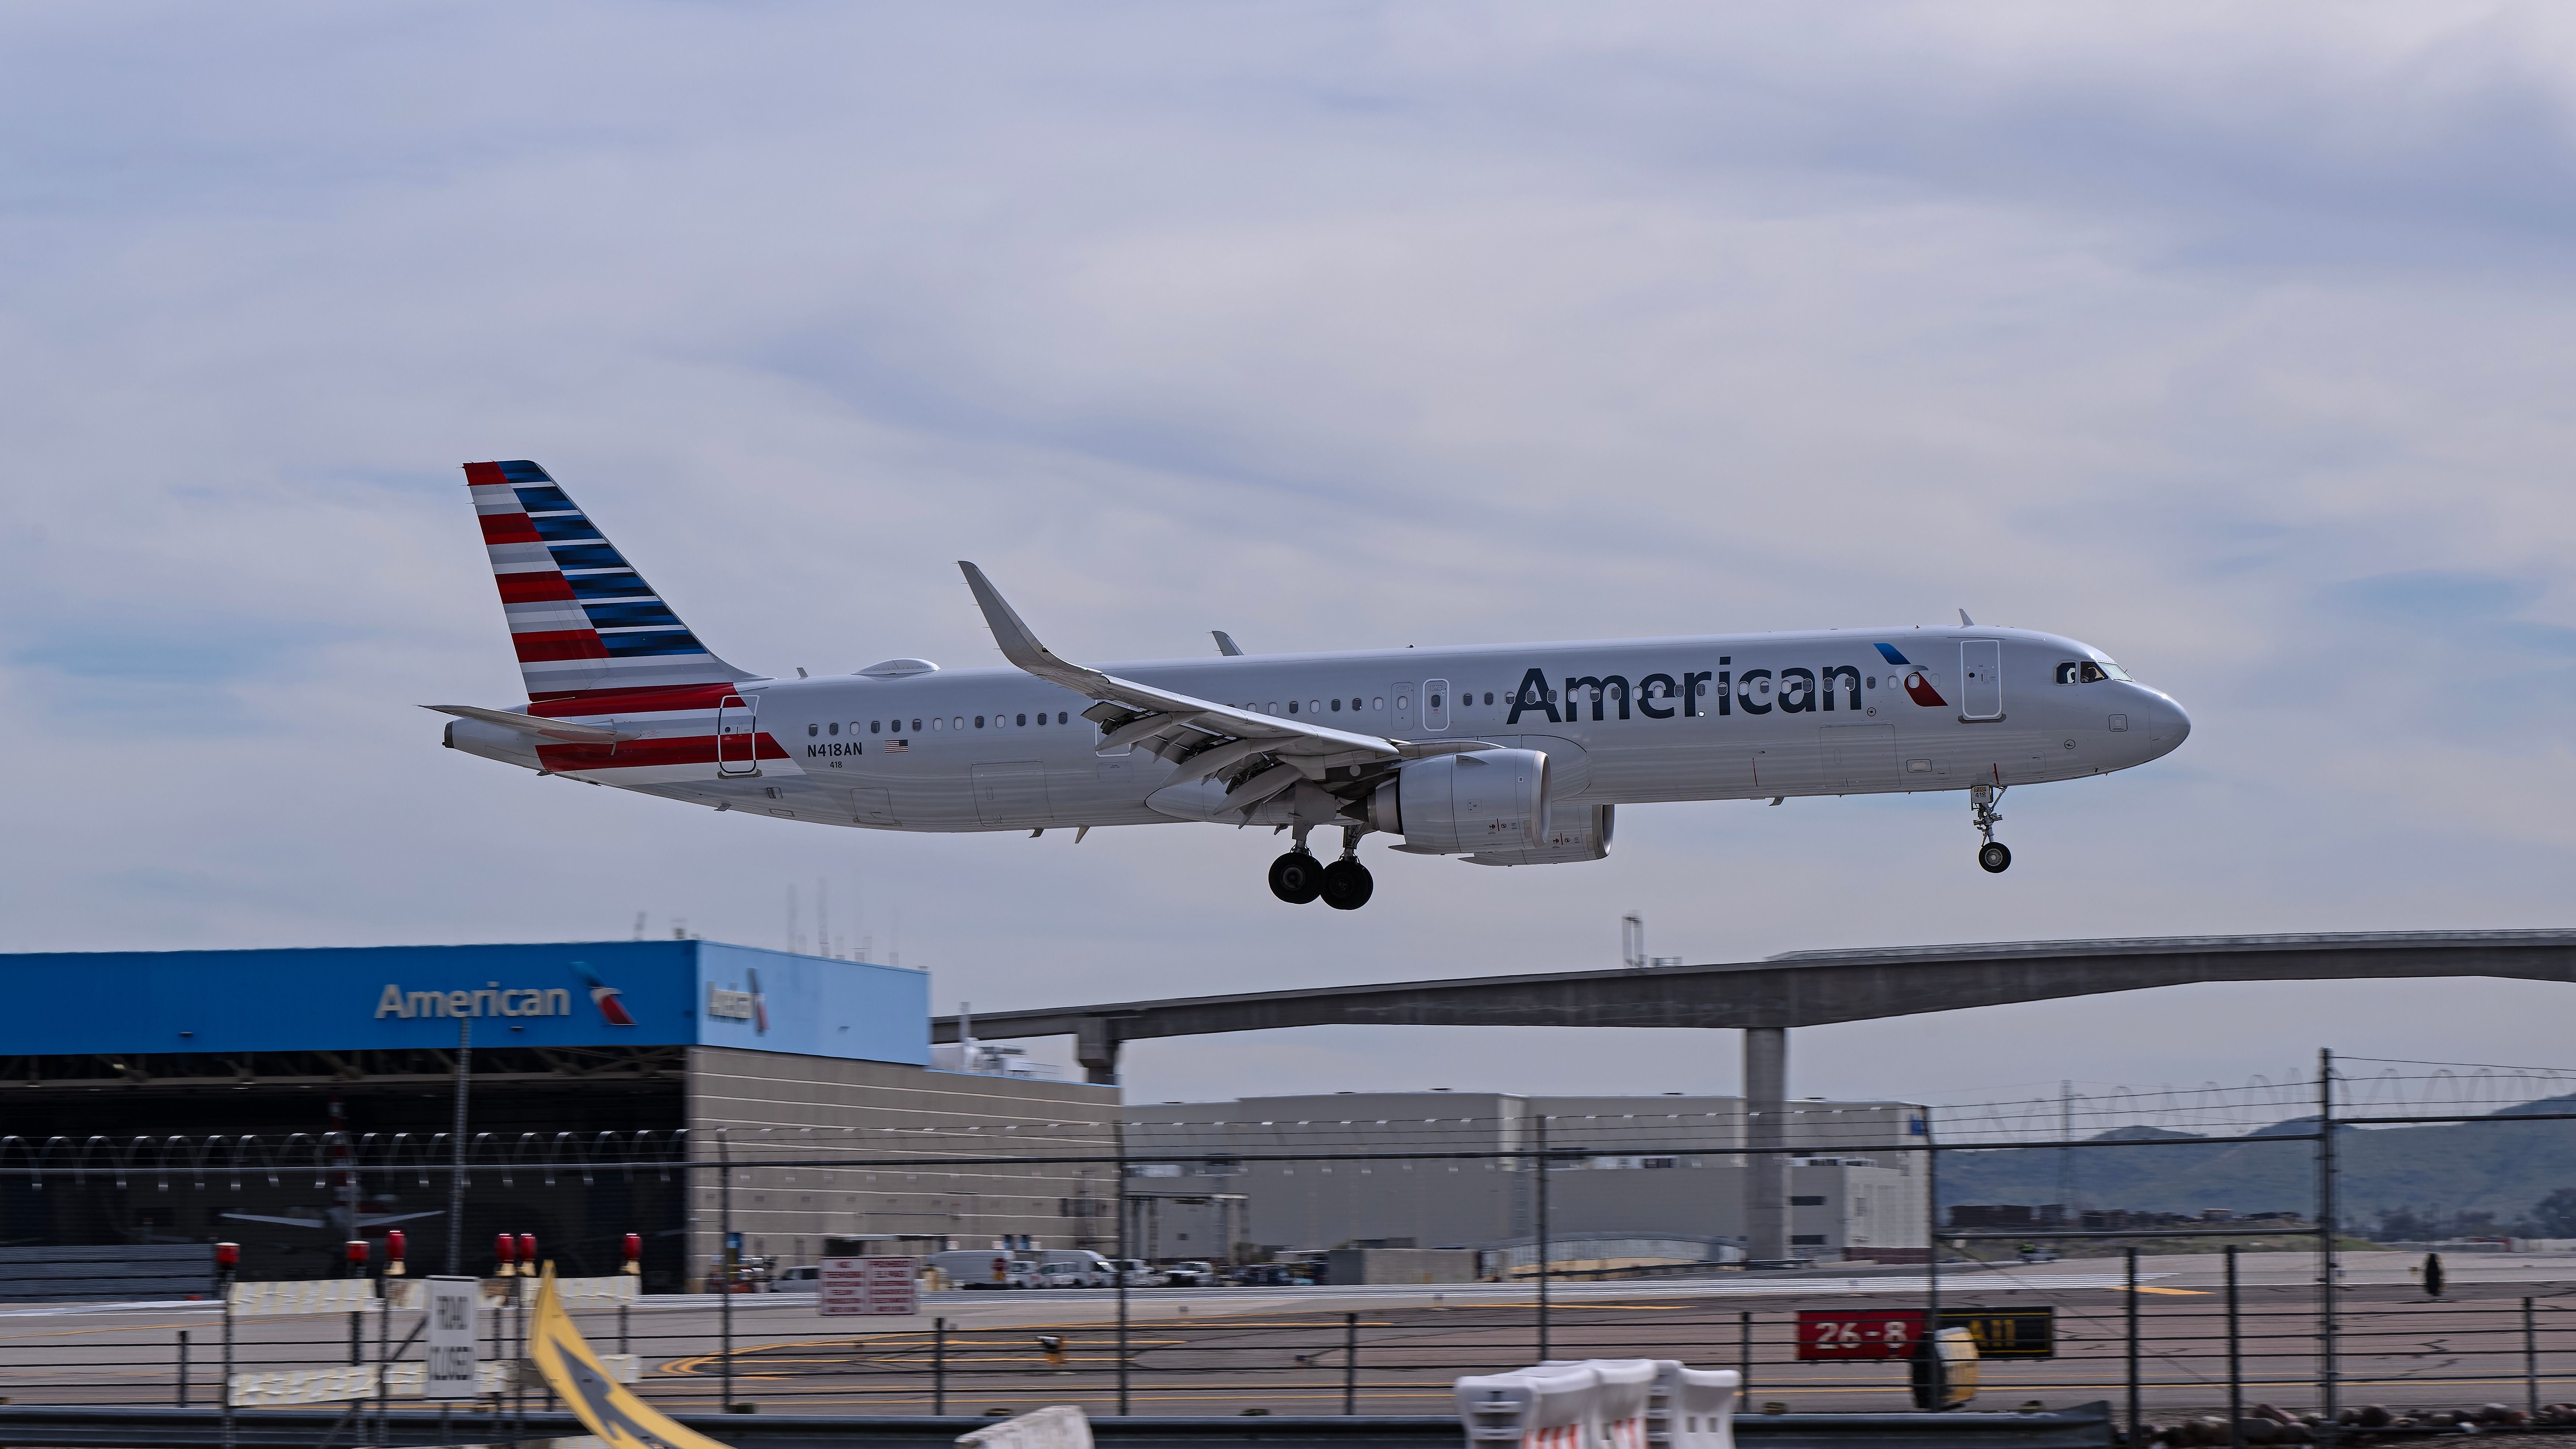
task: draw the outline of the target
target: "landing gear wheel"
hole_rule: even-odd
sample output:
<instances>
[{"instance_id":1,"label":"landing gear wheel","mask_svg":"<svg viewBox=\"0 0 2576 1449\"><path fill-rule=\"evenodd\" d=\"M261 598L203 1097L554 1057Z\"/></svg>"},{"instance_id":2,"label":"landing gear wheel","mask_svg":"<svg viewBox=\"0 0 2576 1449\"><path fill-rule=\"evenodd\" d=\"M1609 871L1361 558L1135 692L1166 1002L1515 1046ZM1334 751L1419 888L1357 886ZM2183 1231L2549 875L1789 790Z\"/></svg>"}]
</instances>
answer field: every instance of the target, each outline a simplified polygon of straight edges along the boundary
<instances>
[{"instance_id":1,"label":"landing gear wheel","mask_svg":"<svg viewBox=\"0 0 2576 1449\"><path fill-rule=\"evenodd\" d=\"M1321 897L1327 905L1338 910L1355 910L1366 904L1373 894L1373 877L1364 865L1352 858L1342 858L1324 867L1321 878Z\"/></svg>"},{"instance_id":2,"label":"landing gear wheel","mask_svg":"<svg viewBox=\"0 0 2576 1449\"><path fill-rule=\"evenodd\" d=\"M1312 854L1304 851L1292 851L1279 856L1269 868L1268 877L1270 887L1279 899L1287 903L1300 905L1313 902L1323 890L1326 871Z\"/></svg>"},{"instance_id":3,"label":"landing gear wheel","mask_svg":"<svg viewBox=\"0 0 2576 1449\"><path fill-rule=\"evenodd\" d=\"M1978 854L1978 863L1986 872L1999 874L2008 869L2012 858L2009 848L2000 842L1989 841L1980 847Z\"/></svg>"}]
</instances>

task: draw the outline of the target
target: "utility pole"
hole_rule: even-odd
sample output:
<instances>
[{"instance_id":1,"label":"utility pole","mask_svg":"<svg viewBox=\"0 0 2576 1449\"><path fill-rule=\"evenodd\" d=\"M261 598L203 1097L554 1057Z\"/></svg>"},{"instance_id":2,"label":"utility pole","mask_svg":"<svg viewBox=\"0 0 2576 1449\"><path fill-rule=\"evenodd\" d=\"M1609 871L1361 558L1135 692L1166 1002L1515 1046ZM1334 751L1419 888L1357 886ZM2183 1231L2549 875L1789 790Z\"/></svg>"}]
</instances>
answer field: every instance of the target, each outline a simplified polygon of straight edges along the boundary
<instances>
[{"instance_id":1,"label":"utility pole","mask_svg":"<svg viewBox=\"0 0 2576 1449\"><path fill-rule=\"evenodd\" d=\"M2333 1093L2334 1071L2331 1049L2320 1049L2318 1070L2319 1142L2317 1157L2318 1236L2319 1242L2320 1384L2321 1425L2318 1430L2319 1443L2331 1449L2337 1434L2337 1320L2336 1281L2339 1271L2337 1257L2337 1173Z\"/></svg>"}]
</instances>

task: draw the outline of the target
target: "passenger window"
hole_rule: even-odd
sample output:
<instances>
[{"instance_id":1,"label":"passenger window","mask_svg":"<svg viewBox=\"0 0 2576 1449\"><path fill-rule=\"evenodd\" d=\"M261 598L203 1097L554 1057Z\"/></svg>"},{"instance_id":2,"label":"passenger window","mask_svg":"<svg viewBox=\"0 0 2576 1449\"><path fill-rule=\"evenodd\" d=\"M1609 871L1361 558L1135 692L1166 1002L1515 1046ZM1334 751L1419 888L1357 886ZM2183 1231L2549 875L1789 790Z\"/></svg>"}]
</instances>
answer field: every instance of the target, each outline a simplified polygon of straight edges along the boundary
<instances>
[{"instance_id":1,"label":"passenger window","mask_svg":"<svg viewBox=\"0 0 2576 1449\"><path fill-rule=\"evenodd\" d=\"M1291 715L1298 714L1298 703L1292 699L1288 704L1287 712Z\"/></svg>"},{"instance_id":2,"label":"passenger window","mask_svg":"<svg viewBox=\"0 0 2576 1449\"><path fill-rule=\"evenodd\" d=\"M944 720L938 717L933 717L930 722L930 726L934 731L939 730L944 728Z\"/></svg>"},{"instance_id":3,"label":"passenger window","mask_svg":"<svg viewBox=\"0 0 2576 1449\"><path fill-rule=\"evenodd\" d=\"M984 716L979 715L974 717L974 727L979 729L986 728L986 721Z\"/></svg>"},{"instance_id":4,"label":"passenger window","mask_svg":"<svg viewBox=\"0 0 2576 1449\"><path fill-rule=\"evenodd\" d=\"M1442 707L1444 697L1439 694L1433 694L1427 697L1427 706L1435 710Z\"/></svg>"},{"instance_id":5,"label":"passenger window","mask_svg":"<svg viewBox=\"0 0 2576 1449\"><path fill-rule=\"evenodd\" d=\"M869 732L871 735L880 733L879 725L878 721L873 720L869 722Z\"/></svg>"},{"instance_id":6,"label":"passenger window","mask_svg":"<svg viewBox=\"0 0 2576 1449\"><path fill-rule=\"evenodd\" d=\"M2056 666L2054 677L2058 685L2069 685L2077 683L2081 677L2079 664L2072 662L2063 662Z\"/></svg>"},{"instance_id":7,"label":"passenger window","mask_svg":"<svg viewBox=\"0 0 2576 1449\"><path fill-rule=\"evenodd\" d=\"M1384 697L1372 697L1373 702L1372 707L1376 709L1384 709Z\"/></svg>"},{"instance_id":8,"label":"passenger window","mask_svg":"<svg viewBox=\"0 0 2576 1449\"><path fill-rule=\"evenodd\" d=\"M1872 675L1866 677L1865 682L1866 687L1873 690L1879 685L1876 676Z\"/></svg>"},{"instance_id":9,"label":"passenger window","mask_svg":"<svg viewBox=\"0 0 2576 1449\"><path fill-rule=\"evenodd\" d=\"M1016 724L1020 726L1025 727L1027 723L1027 716L1024 714L1016 716Z\"/></svg>"},{"instance_id":10,"label":"passenger window","mask_svg":"<svg viewBox=\"0 0 2576 1449\"><path fill-rule=\"evenodd\" d=\"M840 732L841 727L839 722L831 722L828 727L827 733L833 736L837 736Z\"/></svg>"},{"instance_id":11,"label":"passenger window","mask_svg":"<svg viewBox=\"0 0 2576 1449\"><path fill-rule=\"evenodd\" d=\"M954 728L962 730L965 726L965 717L953 717L952 724Z\"/></svg>"},{"instance_id":12,"label":"passenger window","mask_svg":"<svg viewBox=\"0 0 2576 1449\"><path fill-rule=\"evenodd\" d=\"M808 728L808 733L809 737L819 737L819 725L814 723L809 723Z\"/></svg>"},{"instance_id":13,"label":"passenger window","mask_svg":"<svg viewBox=\"0 0 2576 1449\"><path fill-rule=\"evenodd\" d=\"M1342 700L1337 696L1331 703L1330 708L1332 712L1340 712L1342 708Z\"/></svg>"},{"instance_id":14,"label":"passenger window","mask_svg":"<svg viewBox=\"0 0 2576 1449\"><path fill-rule=\"evenodd\" d=\"M1279 711L1279 707L1277 701L1269 702L1264 712L1276 715Z\"/></svg>"},{"instance_id":15,"label":"passenger window","mask_svg":"<svg viewBox=\"0 0 2576 1449\"><path fill-rule=\"evenodd\" d=\"M1059 725L1063 725L1069 722L1068 712L1064 711L1057 711L1056 721Z\"/></svg>"},{"instance_id":16,"label":"passenger window","mask_svg":"<svg viewBox=\"0 0 2576 1449\"><path fill-rule=\"evenodd\" d=\"M914 718L911 722L911 726L914 732L919 732L922 727L922 721L918 718Z\"/></svg>"},{"instance_id":17,"label":"passenger window","mask_svg":"<svg viewBox=\"0 0 2576 1449\"><path fill-rule=\"evenodd\" d=\"M1483 704L1490 706L1495 703L1495 695L1491 692L1485 692L1483 698Z\"/></svg>"}]
</instances>

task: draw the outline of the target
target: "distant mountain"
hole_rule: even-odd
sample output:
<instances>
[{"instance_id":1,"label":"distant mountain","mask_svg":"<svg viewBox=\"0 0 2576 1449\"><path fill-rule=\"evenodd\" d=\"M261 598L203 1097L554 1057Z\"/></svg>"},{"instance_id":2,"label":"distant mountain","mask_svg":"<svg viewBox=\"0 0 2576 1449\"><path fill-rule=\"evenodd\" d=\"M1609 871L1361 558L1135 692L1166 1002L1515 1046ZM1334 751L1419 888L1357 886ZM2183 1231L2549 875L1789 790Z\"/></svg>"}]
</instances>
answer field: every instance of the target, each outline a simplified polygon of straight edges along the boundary
<instances>
[{"instance_id":1,"label":"distant mountain","mask_svg":"<svg viewBox=\"0 0 2576 1449\"><path fill-rule=\"evenodd\" d=\"M1944 1150L1939 1165L1941 1206L2001 1203L2042 1204L2060 1201L2060 1160L2071 1158L2080 1206L2191 1213L2220 1207L2237 1213L2314 1210L2316 1143L2244 1141L2188 1145L2200 1135L2153 1128L2129 1128L2098 1135L2092 1142L2155 1141L2182 1145L2029 1150ZM2346 1225L2361 1231L2382 1211L2492 1213L2501 1223L2522 1219L2546 1193L2576 1186L2576 1121L2511 1122L2510 1118L2576 1111L2576 1095L2500 1108L2487 1122L2386 1128L2347 1128L2337 1133L2339 1210ZM2253 1136L2314 1132L2314 1116L2271 1124Z\"/></svg>"}]
</instances>

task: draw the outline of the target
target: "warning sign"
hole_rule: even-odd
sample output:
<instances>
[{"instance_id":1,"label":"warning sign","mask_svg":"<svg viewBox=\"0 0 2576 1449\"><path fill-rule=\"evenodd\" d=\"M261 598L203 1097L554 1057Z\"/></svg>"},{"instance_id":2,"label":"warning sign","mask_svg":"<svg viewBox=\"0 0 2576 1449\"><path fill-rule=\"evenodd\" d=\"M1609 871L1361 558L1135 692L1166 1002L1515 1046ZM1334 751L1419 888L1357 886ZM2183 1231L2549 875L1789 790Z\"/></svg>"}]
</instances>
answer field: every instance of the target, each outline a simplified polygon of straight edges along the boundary
<instances>
[{"instance_id":1,"label":"warning sign","mask_svg":"<svg viewBox=\"0 0 2576 1449\"><path fill-rule=\"evenodd\" d=\"M825 1315L912 1315L919 1311L918 1275L919 1259L908 1256L826 1257L819 1262L819 1311Z\"/></svg>"}]
</instances>

